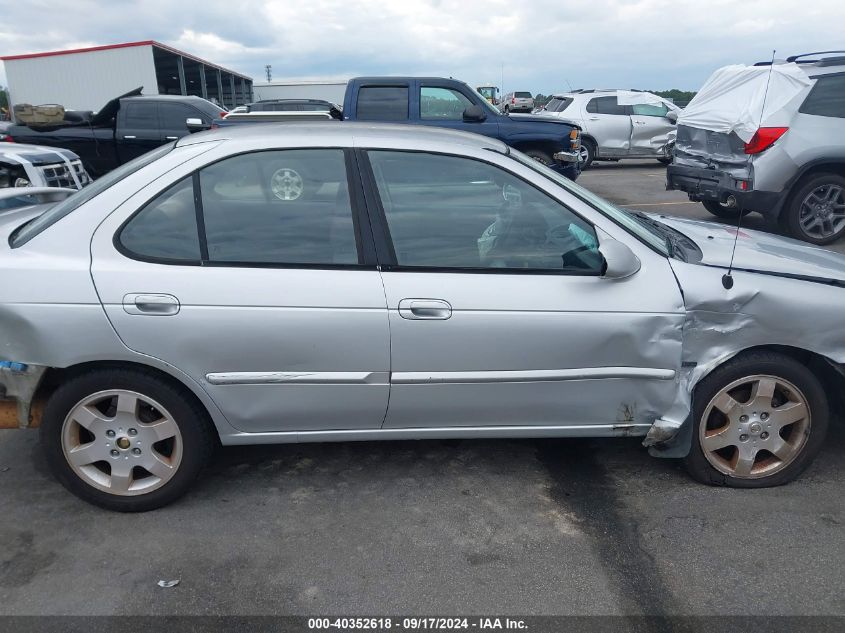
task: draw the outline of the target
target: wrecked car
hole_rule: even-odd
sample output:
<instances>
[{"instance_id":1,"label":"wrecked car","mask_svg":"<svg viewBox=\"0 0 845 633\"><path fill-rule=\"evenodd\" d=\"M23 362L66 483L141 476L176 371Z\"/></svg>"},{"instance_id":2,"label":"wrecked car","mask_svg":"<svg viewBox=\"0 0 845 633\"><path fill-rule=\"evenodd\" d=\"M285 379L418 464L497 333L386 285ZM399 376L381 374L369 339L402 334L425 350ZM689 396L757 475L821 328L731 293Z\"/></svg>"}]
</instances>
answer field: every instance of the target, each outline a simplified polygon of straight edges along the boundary
<instances>
[{"instance_id":1,"label":"wrecked car","mask_svg":"<svg viewBox=\"0 0 845 633\"><path fill-rule=\"evenodd\" d=\"M78 156L70 150L15 142L7 132L8 124L0 124L0 193L9 189L23 190L28 187L50 187L80 189L90 183L91 179Z\"/></svg>"},{"instance_id":2,"label":"wrecked car","mask_svg":"<svg viewBox=\"0 0 845 633\"><path fill-rule=\"evenodd\" d=\"M722 68L714 73L680 115L673 164L667 170L667 188L686 192L691 200L701 202L709 212L720 218L735 219L746 213L759 212L771 223L797 239L821 245L833 242L845 235L845 143L845 50L792 56L785 61L763 62L751 66L735 65Z\"/></svg>"},{"instance_id":3,"label":"wrecked car","mask_svg":"<svg viewBox=\"0 0 845 633\"><path fill-rule=\"evenodd\" d=\"M711 484L753 488L782 484L796 478L819 452L828 426L830 394L841 390L844 355L838 293L845 299L845 257L768 234L623 211L496 139L439 128L374 124L294 123L280 127L234 126L185 137L127 164L58 203L0 216L0 390L18 406L21 425L30 424L32 402L45 402L39 433L54 475L72 492L93 504L120 511L148 510L171 502L189 489L218 441L224 445L385 439L643 436L653 455L684 459L693 478ZM813 328L797 326L812 313Z\"/></svg>"}]
</instances>

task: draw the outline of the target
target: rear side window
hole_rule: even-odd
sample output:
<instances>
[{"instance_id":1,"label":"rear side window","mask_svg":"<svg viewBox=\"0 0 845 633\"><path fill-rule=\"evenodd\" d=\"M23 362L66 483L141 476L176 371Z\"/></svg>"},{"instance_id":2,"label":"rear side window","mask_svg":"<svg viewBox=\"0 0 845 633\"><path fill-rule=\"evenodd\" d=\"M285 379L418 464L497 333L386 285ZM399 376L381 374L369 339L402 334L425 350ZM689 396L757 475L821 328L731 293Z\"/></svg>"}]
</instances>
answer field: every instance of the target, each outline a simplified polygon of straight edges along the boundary
<instances>
[{"instance_id":1,"label":"rear side window","mask_svg":"<svg viewBox=\"0 0 845 633\"><path fill-rule=\"evenodd\" d=\"M626 115L627 113L626 106L621 106L618 104L616 96L607 96L603 97L597 97L590 100L586 107L586 111L590 113L606 114L611 115Z\"/></svg>"},{"instance_id":2,"label":"rear side window","mask_svg":"<svg viewBox=\"0 0 845 633\"><path fill-rule=\"evenodd\" d=\"M635 104L631 106L634 115L660 117L665 117L669 110L668 106L662 103L660 104Z\"/></svg>"},{"instance_id":3,"label":"rear side window","mask_svg":"<svg viewBox=\"0 0 845 633\"><path fill-rule=\"evenodd\" d=\"M144 259L199 262L201 258L194 201L192 177L188 176L160 194L137 213L125 226L120 235L119 242L125 250Z\"/></svg>"},{"instance_id":4,"label":"rear side window","mask_svg":"<svg viewBox=\"0 0 845 633\"><path fill-rule=\"evenodd\" d=\"M135 101L130 101L123 106L126 110L124 120L124 126L128 128L143 128L154 129L158 127L157 103L153 102Z\"/></svg>"},{"instance_id":5,"label":"rear side window","mask_svg":"<svg viewBox=\"0 0 845 633\"><path fill-rule=\"evenodd\" d=\"M299 149L257 152L234 156L208 166L166 189L133 216L117 236L125 254L142 260L166 263L195 263L204 262L235 265L351 265L359 263L355 228L347 182L344 154L341 149Z\"/></svg>"},{"instance_id":6,"label":"rear side window","mask_svg":"<svg viewBox=\"0 0 845 633\"><path fill-rule=\"evenodd\" d=\"M408 86L371 86L360 88L358 93L357 110L357 120L390 121L408 120Z\"/></svg>"},{"instance_id":7,"label":"rear side window","mask_svg":"<svg viewBox=\"0 0 845 633\"><path fill-rule=\"evenodd\" d=\"M819 77L799 110L801 113L828 117L845 118L845 73Z\"/></svg>"}]
</instances>

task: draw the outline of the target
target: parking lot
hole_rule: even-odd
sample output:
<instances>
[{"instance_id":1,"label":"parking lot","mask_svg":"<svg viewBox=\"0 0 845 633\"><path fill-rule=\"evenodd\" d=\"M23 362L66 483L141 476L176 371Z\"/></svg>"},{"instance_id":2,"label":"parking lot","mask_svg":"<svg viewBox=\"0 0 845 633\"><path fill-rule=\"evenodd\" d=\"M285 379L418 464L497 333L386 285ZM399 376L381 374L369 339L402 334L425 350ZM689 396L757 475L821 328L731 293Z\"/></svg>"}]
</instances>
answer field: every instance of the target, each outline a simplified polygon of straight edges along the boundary
<instances>
[{"instance_id":1,"label":"parking lot","mask_svg":"<svg viewBox=\"0 0 845 633\"><path fill-rule=\"evenodd\" d=\"M99 510L74 498L49 476L34 429L0 431L0 614L479 614L484 613L610 615L845 615L842 488L845 483L845 426L833 423L826 449L798 482L779 488L751 491L711 488L692 482L678 462L650 459L638 440L428 441L223 448L195 488L181 502L154 512L132 516ZM641 210L711 219L704 209L677 192L664 192L663 167L656 162L596 164L579 182L618 203ZM761 219L752 215L744 225L762 229ZM176 587L159 588L158 580L180 580Z\"/></svg>"}]
</instances>

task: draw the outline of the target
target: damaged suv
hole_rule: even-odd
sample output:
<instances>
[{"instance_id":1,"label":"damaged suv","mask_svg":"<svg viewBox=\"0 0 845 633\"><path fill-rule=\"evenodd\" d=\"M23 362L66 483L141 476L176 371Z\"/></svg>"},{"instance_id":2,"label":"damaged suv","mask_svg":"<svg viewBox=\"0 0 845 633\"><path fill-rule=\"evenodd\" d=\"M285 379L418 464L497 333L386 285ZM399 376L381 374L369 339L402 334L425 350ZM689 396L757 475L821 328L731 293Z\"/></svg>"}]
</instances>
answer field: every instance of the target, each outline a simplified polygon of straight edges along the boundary
<instances>
[{"instance_id":1,"label":"damaged suv","mask_svg":"<svg viewBox=\"0 0 845 633\"><path fill-rule=\"evenodd\" d=\"M312 123L280 127L238 126L191 135L129 163L53 206L23 209L0 216L0 394L17 405L22 426L30 422L32 401L46 402L41 419L42 446L55 476L77 496L107 508L132 512L159 507L182 495L199 475L217 441L225 445L384 439L642 436L656 456L683 457L692 476L705 483L753 488L787 483L807 467L823 445L829 417L828 393L841 392L844 349L839 301L845 302L845 257L766 234L623 211L498 140L457 131L401 125ZM736 242L735 271L725 273ZM812 313L813 328L794 326Z\"/></svg>"},{"instance_id":2,"label":"damaged suv","mask_svg":"<svg viewBox=\"0 0 845 633\"><path fill-rule=\"evenodd\" d=\"M750 66L728 66L715 72L680 115L673 164L667 168L667 188L687 192L691 200L702 202L707 210L721 218L737 218L743 213L758 212L795 238L820 245L831 243L845 235L845 58L845 50L792 56L784 62L765 62Z\"/></svg>"}]
</instances>

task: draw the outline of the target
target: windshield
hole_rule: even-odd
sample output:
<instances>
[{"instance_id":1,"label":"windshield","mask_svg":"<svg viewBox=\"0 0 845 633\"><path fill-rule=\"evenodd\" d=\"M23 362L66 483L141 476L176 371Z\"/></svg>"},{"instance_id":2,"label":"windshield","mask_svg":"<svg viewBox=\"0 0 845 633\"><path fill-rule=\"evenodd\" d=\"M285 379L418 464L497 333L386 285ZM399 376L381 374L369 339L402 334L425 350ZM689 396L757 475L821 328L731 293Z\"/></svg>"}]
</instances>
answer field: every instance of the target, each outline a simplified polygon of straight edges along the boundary
<instances>
[{"instance_id":1,"label":"windshield","mask_svg":"<svg viewBox=\"0 0 845 633\"><path fill-rule=\"evenodd\" d=\"M12 249L21 246L78 208L121 180L168 153L174 148L176 142L172 142L151 151L121 166L74 194L52 206L46 212L20 227L11 236L9 242Z\"/></svg>"},{"instance_id":2,"label":"windshield","mask_svg":"<svg viewBox=\"0 0 845 633\"><path fill-rule=\"evenodd\" d=\"M526 166L557 183L593 207L655 250L668 257L672 255L672 242L664 231L655 222L647 221L643 218L616 206L535 160L518 151L511 149L508 155Z\"/></svg>"}]
</instances>

